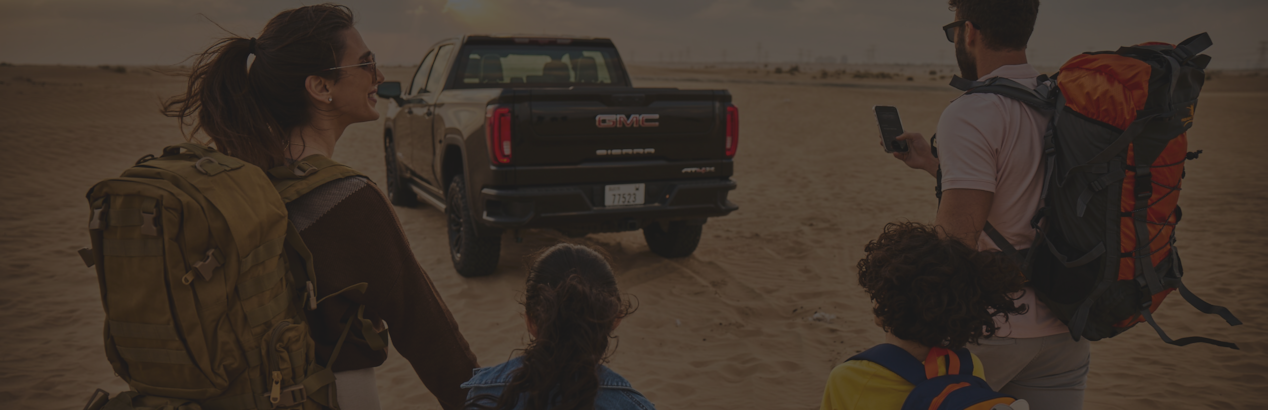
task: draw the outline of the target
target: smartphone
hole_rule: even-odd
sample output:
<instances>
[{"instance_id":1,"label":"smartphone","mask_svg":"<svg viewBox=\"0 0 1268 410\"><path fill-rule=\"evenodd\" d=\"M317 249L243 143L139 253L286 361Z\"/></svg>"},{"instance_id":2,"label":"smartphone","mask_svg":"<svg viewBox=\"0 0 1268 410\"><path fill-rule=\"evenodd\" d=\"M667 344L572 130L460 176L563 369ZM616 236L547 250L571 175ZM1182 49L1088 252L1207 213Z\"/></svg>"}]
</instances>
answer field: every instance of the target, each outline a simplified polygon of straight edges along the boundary
<instances>
[{"instance_id":1,"label":"smartphone","mask_svg":"<svg viewBox=\"0 0 1268 410\"><path fill-rule=\"evenodd\" d=\"M905 141L896 141L895 138L904 133L898 112L896 108L891 106L874 106L874 110L877 118L881 134L883 145L886 153L899 152L908 152L908 147Z\"/></svg>"}]
</instances>

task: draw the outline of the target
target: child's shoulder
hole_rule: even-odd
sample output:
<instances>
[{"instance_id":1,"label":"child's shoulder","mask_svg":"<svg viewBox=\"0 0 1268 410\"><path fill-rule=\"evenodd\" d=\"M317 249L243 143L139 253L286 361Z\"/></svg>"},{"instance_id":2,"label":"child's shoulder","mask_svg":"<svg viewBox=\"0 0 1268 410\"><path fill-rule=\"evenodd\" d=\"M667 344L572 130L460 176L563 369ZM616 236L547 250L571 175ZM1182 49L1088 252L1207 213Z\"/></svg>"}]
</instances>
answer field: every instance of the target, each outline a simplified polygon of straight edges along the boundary
<instances>
[{"instance_id":1,"label":"child's shoulder","mask_svg":"<svg viewBox=\"0 0 1268 410\"><path fill-rule=\"evenodd\" d=\"M508 361L494 366L473 369L473 376L467 382L463 383L460 387L468 389L476 387L499 386L508 384L513 376L515 371L521 367L523 362L523 357L516 357Z\"/></svg>"},{"instance_id":2,"label":"child's shoulder","mask_svg":"<svg viewBox=\"0 0 1268 410\"><path fill-rule=\"evenodd\" d=\"M888 384L890 382L896 383L900 382L909 385L903 378L879 363L860 359L852 359L844 362L836 366L831 372L829 376L830 380L836 380L844 382L850 382L857 385L870 384L880 382Z\"/></svg>"},{"instance_id":3,"label":"child's shoulder","mask_svg":"<svg viewBox=\"0 0 1268 410\"><path fill-rule=\"evenodd\" d=\"M909 392L914 388L912 384L880 364L867 360L853 359L836 366L831 372L825 391L824 401L821 408L847 410L861 409L900 408Z\"/></svg>"},{"instance_id":4,"label":"child's shoulder","mask_svg":"<svg viewBox=\"0 0 1268 410\"><path fill-rule=\"evenodd\" d=\"M523 356L519 356L497 365L474 369L472 378L460 386L464 388L469 388L489 386L496 386L509 384L516 371L523 366ZM605 366L599 365L599 388L633 389L631 383L619 374Z\"/></svg>"},{"instance_id":5,"label":"child's shoulder","mask_svg":"<svg viewBox=\"0 0 1268 410\"><path fill-rule=\"evenodd\" d=\"M881 344L855 355L833 369L829 377L834 380L850 381L856 383L889 384L910 388L913 384L910 380L924 380L926 364L895 345ZM947 374L949 356L958 354L963 359L966 355L971 359L972 375L983 378L984 372L980 358L965 349L949 355L938 357L937 367L940 375Z\"/></svg>"}]
</instances>

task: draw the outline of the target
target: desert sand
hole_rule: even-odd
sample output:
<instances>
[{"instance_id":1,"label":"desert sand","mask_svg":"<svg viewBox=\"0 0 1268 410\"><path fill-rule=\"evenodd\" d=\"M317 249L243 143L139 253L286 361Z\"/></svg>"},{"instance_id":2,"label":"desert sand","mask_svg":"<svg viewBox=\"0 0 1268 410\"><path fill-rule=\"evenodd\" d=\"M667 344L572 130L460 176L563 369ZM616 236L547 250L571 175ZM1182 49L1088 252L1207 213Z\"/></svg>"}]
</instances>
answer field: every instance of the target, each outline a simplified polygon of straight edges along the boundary
<instances>
[{"instance_id":1,"label":"desert sand","mask_svg":"<svg viewBox=\"0 0 1268 410\"><path fill-rule=\"evenodd\" d=\"M940 112L956 93L941 80L917 74L913 80L827 79L745 72L739 69L634 68L636 86L729 89L741 111L742 133L731 199L741 207L733 215L709 220L699 249L689 258L669 260L650 254L639 232L597 234L573 240L549 229L524 231L522 244L506 234L499 271L488 277L467 280L454 273L447 251L443 214L429 207L396 208L415 255L435 283L483 366L505 361L528 340L516 301L522 293L527 254L563 240L600 248L612 256L622 291L637 298L639 309L618 328L619 346L610 364L661 409L817 409L829 370L851 355L882 341L882 331L872 324L869 300L856 284L855 267L865 243L879 234L887 221L932 221L935 213L934 182L926 173L909 169L880 150L871 105L897 105L907 130L932 134ZM87 244L88 208L83 194L97 180L115 176L142 156L183 140L176 121L159 115L159 100L182 91L183 80L132 67L126 74L86 67L0 67L0 362L0 407L11 409L79 409L95 387L117 392L127 388L112 372L101 346L103 314L93 270L85 268L74 251ZM1181 202L1186 214L1178 235L1191 288L1209 301L1230 307L1246 324L1230 328L1216 317L1202 315L1173 295L1156 316L1171 336L1203 335L1239 343L1240 352L1206 345L1179 347L1163 344L1146 324L1117 337L1094 343L1085 409L1263 408L1268 401L1268 227L1268 183L1262 168L1268 148L1268 77L1215 76L1202 96L1190 146L1206 152L1190 164ZM385 409L440 407L396 352L378 372L379 391ZM356 124L346 131L333 156L383 183L382 122ZM412 69L386 69L389 79L409 79Z\"/></svg>"}]
</instances>

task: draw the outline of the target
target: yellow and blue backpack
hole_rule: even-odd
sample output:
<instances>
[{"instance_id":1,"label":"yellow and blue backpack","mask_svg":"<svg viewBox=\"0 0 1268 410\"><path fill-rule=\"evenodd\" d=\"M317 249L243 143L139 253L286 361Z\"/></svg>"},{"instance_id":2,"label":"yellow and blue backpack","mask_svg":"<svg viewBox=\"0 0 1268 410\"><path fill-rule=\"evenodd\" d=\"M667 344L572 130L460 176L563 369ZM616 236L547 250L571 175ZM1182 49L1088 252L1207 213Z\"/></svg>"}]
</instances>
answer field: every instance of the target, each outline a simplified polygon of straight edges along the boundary
<instances>
[{"instance_id":1,"label":"yellow and blue backpack","mask_svg":"<svg viewBox=\"0 0 1268 410\"><path fill-rule=\"evenodd\" d=\"M880 344L847 360L864 360L878 364L903 378L915 386L903 404L901 410L1029 410L1029 405L1024 401L993 391L984 380L973 375L973 360L969 351L964 348L953 350L937 347L932 348L923 364L902 348L891 344ZM945 355L945 374L939 375L939 359Z\"/></svg>"}]
</instances>

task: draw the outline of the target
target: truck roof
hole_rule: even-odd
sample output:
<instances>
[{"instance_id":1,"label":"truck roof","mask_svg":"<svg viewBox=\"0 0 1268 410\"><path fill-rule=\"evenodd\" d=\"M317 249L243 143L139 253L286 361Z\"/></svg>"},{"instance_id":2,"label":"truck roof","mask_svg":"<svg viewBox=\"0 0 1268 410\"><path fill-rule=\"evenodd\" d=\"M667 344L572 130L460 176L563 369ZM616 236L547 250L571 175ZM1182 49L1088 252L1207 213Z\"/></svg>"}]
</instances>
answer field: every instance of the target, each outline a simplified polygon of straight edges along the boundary
<instances>
[{"instance_id":1,"label":"truck roof","mask_svg":"<svg viewBox=\"0 0 1268 410\"><path fill-rule=\"evenodd\" d=\"M572 44L579 45L613 46L612 41L607 38L580 36L558 35L528 34L472 34L464 36L462 43L467 44L504 44L508 45L517 44L549 44L568 45Z\"/></svg>"}]
</instances>

